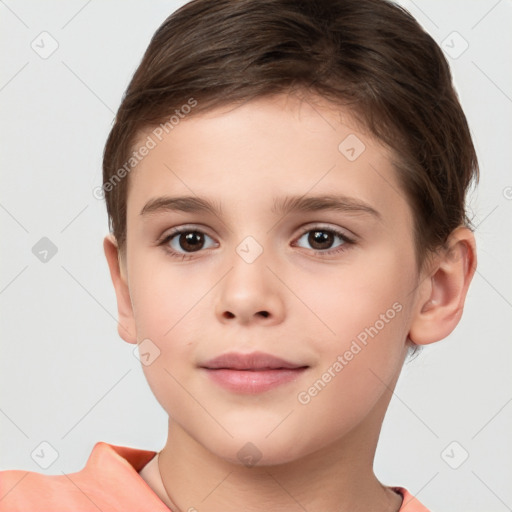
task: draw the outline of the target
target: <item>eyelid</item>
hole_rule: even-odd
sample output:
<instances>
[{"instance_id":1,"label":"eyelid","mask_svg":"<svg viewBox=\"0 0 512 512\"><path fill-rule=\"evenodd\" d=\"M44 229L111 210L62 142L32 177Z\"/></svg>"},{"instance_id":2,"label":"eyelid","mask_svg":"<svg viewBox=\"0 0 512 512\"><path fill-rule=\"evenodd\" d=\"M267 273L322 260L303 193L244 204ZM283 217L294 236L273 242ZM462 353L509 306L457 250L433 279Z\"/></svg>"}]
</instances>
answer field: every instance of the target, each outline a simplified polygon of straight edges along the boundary
<instances>
[{"instance_id":1,"label":"eyelid","mask_svg":"<svg viewBox=\"0 0 512 512\"><path fill-rule=\"evenodd\" d=\"M357 241L358 237L353 233L345 228L339 226L331 225L321 222L314 223L314 222L302 227L300 233L299 238L303 236L306 233L313 230L319 230L331 231L344 238L347 242L354 243Z\"/></svg>"},{"instance_id":2,"label":"eyelid","mask_svg":"<svg viewBox=\"0 0 512 512\"><path fill-rule=\"evenodd\" d=\"M159 236L156 242L157 245L161 243L169 237L174 236L178 234L191 232L196 231L200 232L208 236L213 239L216 239L212 235L208 233L208 228L202 225L198 224L199 225L193 224L185 224L187 225L182 225L171 228L164 231L162 235Z\"/></svg>"},{"instance_id":3,"label":"eyelid","mask_svg":"<svg viewBox=\"0 0 512 512\"><path fill-rule=\"evenodd\" d=\"M200 254L209 253L213 248L202 249L198 251L188 253L186 252L180 252L170 247L170 242L176 237L183 233L187 233L197 231L212 239L218 247L218 243L213 237L209 235L203 227L198 228L198 227L191 225L182 225L166 230L162 236L160 236L156 242L156 247L163 249L168 256L175 259L181 259L181 261L191 260L196 257L196 252Z\"/></svg>"}]
</instances>

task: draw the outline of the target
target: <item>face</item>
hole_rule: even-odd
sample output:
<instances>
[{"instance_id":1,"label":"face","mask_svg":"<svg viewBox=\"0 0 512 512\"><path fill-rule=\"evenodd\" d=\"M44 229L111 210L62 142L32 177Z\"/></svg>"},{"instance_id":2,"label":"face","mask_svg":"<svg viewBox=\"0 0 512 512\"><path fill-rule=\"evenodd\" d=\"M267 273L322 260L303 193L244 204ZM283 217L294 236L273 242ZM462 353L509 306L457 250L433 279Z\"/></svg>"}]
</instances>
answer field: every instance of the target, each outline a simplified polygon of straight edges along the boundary
<instances>
[{"instance_id":1,"label":"face","mask_svg":"<svg viewBox=\"0 0 512 512\"><path fill-rule=\"evenodd\" d=\"M368 421L389 397L385 386L393 386L404 360L418 277L415 262L412 213L397 180L389 152L354 122L348 113L317 98L306 101L281 95L182 119L160 142L152 149L130 174L127 208L127 240L124 272L133 314L134 339L148 355L143 369L153 392L177 429L213 454L237 462L247 452L269 464L287 462L343 442L348 434ZM142 144L152 132L140 135Z\"/></svg>"}]
</instances>

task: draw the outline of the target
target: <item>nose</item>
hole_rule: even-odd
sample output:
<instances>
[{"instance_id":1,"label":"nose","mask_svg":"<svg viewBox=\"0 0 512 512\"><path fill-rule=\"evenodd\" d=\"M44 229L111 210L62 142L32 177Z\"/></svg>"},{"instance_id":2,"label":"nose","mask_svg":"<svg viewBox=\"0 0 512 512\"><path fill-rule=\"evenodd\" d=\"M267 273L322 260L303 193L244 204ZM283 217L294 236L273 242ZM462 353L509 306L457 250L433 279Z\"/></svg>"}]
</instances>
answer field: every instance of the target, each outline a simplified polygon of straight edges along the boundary
<instances>
[{"instance_id":1,"label":"nose","mask_svg":"<svg viewBox=\"0 0 512 512\"><path fill-rule=\"evenodd\" d=\"M259 324L264 325L275 325L282 322L285 310L283 286L266 264L266 259L263 254L255 262L249 263L235 254L233 261L233 266L219 285L216 306L216 315L221 323L237 323L241 325Z\"/></svg>"}]
</instances>

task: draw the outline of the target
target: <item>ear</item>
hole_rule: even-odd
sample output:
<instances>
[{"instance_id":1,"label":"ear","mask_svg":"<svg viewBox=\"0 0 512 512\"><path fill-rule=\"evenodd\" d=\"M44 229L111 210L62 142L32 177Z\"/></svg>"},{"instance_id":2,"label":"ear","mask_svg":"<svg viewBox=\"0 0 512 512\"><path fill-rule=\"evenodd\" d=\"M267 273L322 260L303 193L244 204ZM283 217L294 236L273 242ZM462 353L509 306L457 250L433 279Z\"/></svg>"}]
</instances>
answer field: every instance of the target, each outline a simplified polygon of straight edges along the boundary
<instances>
[{"instance_id":1,"label":"ear","mask_svg":"<svg viewBox=\"0 0 512 512\"><path fill-rule=\"evenodd\" d=\"M111 277L115 290L118 309L118 332L121 338L129 343L136 344L137 341L134 316L125 269L125 265L120 256L116 239L113 235L107 235L104 239L103 245L105 254L109 268Z\"/></svg>"},{"instance_id":2,"label":"ear","mask_svg":"<svg viewBox=\"0 0 512 512\"><path fill-rule=\"evenodd\" d=\"M417 295L418 299L415 309L409 335L410 340L415 344L424 345L438 341L449 335L460 321L469 285L475 272L477 263L475 238L472 232L466 227L459 227L452 232L447 242L447 247L434 256L432 264L428 273L422 276Z\"/></svg>"}]
</instances>

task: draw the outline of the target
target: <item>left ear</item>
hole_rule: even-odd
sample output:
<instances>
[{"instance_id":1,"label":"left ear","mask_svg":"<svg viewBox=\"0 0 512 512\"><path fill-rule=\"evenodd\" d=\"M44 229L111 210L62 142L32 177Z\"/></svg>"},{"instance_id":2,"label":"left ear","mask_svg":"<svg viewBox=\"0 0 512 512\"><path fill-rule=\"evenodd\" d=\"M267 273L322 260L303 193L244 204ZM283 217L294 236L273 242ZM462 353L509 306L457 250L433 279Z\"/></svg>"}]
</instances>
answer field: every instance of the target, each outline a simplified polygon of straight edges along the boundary
<instances>
[{"instance_id":1,"label":"left ear","mask_svg":"<svg viewBox=\"0 0 512 512\"><path fill-rule=\"evenodd\" d=\"M417 295L418 299L415 309L409 333L410 340L417 345L424 345L438 341L449 335L460 321L469 285L476 269L477 260L475 238L470 229L461 226L455 229L448 238L446 247L433 257L433 262L428 273L422 277Z\"/></svg>"}]
</instances>

